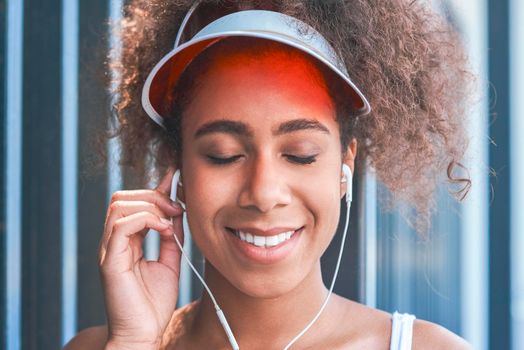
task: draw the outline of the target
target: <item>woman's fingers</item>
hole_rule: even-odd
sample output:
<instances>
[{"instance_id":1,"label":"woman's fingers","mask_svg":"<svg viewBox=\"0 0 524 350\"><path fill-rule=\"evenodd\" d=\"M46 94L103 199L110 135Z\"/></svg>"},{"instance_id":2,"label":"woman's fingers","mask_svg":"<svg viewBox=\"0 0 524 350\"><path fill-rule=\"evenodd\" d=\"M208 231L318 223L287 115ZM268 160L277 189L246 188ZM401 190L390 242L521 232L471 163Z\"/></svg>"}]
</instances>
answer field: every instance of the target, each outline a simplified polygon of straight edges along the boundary
<instances>
[{"instance_id":1,"label":"woman's fingers","mask_svg":"<svg viewBox=\"0 0 524 350\"><path fill-rule=\"evenodd\" d=\"M107 242L109 241L113 227L115 221L128 215L141 211L149 211L160 217L168 217L181 215L182 209L179 204L173 202L164 195L159 192L152 190L140 190L136 191L120 191L115 193L112 198L112 202L109 207L106 219L103 235L100 242L99 249L100 254L99 259L101 259L107 248Z\"/></svg>"},{"instance_id":2,"label":"woman's fingers","mask_svg":"<svg viewBox=\"0 0 524 350\"><path fill-rule=\"evenodd\" d=\"M128 249L132 256L129 261L136 261L143 254L141 245L146 233L150 229L156 229L161 235L162 244L161 249L162 262L176 271L176 263L179 259L176 255L177 246L172 236L174 226L167 218L180 216L180 220L175 220L178 232L182 236L182 222L181 218L182 208L176 203L168 198L175 169L170 167L156 188L151 190L118 191L113 194L108 211L104 230L99 249L99 261L101 266L104 261L111 247L112 254L123 255Z\"/></svg>"},{"instance_id":3,"label":"woman's fingers","mask_svg":"<svg viewBox=\"0 0 524 350\"><path fill-rule=\"evenodd\" d=\"M182 247L184 243L182 219L182 215L178 215L172 217L173 226L171 232L168 229L169 235L163 235L161 232L160 240L159 259L158 261L172 269L178 276L180 269L180 258L181 252L173 235L176 234L179 242ZM166 174L157 187L156 190L167 195L171 192L172 179L176 169L174 168L169 168Z\"/></svg>"},{"instance_id":4,"label":"woman's fingers","mask_svg":"<svg viewBox=\"0 0 524 350\"><path fill-rule=\"evenodd\" d=\"M110 206L109 214L106 220L105 230L102 241L102 247L107 247L107 243L110 237L115 222L119 219L142 211L146 211L156 215L159 217L167 218L171 216L179 215L181 211L178 206L173 206L167 213L163 211L154 203L143 201L115 201Z\"/></svg>"},{"instance_id":5,"label":"woman's fingers","mask_svg":"<svg viewBox=\"0 0 524 350\"><path fill-rule=\"evenodd\" d=\"M156 188L157 191L165 195L169 195L170 194L171 186L172 179L176 170L174 167L169 167L166 173Z\"/></svg>"},{"instance_id":6,"label":"woman's fingers","mask_svg":"<svg viewBox=\"0 0 524 350\"><path fill-rule=\"evenodd\" d=\"M173 217L173 221L172 229L170 230L168 235L161 234L160 239L159 259L158 261L172 269L178 276L179 272L180 258L181 253L180 249L177 244L173 235L176 234L180 244L182 247L184 243L183 228L182 219L182 215Z\"/></svg>"},{"instance_id":7,"label":"woman's fingers","mask_svg":"<svg viewBox=\"0 0 524 350\"><path fill-rule=\"evenodd\" d=\"M174 168L170 167L158 186L155 190L127 190L117 191L113 193L106 217L105 224L104 236L100 243L107 242L111 231L112 225L117 218L136 212L132 210L124 211L126 207L130 208L130 206L126 206L126 202L142 202L136 205L143 205L145 202L150 203L150 207L154 206L165 212L166 216L175 216L181 212L181 207L170 199L167 194L170 189L170 179L174 173Z\"/></svg>"},{"instance_id":8,"label":"woman's fingers","mask_svg":"<svg viewBox=\"0 0 524 350\"><path fill-rule=\"evenodd\" d=\"M129 190L127 191L118 191L114 193L111 199L111 204L117 201L144 201L152 203L158 206L159 208L167 213L173 210L174 206L174 204L168 196L168 195L157 190Z\"/></svg>"},{"instance_id":9,"label":"woman's fingers","mask_svg":"<svg viewBox=\"0 0 524 350\"><path fill-rule=\"evenodd\" d=\"M118 219L115 223L107 245L107 249L101 262L103 266L107 261L107 265L113 265L111 260L121 257L130 264L129 265L116 267L114 268L123 269L131 269L133 261L133 258L127 255L132 253L130 243L131 238L139 232L145 229L153 229L162 232L169 228L172 230L172 225L170 221L148 212L140 212ZM143 236L138 236L139 239L143 240Z\"/></svg>"}]
</instances>

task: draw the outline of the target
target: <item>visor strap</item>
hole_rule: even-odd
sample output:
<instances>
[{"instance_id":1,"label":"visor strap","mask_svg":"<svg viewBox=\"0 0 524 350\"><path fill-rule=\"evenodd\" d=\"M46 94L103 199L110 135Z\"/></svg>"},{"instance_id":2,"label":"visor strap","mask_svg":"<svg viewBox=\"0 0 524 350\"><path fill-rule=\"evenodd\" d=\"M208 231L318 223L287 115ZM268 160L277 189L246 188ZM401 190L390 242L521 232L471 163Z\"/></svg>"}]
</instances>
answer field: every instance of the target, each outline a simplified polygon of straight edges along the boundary
<instances>
[{"instance_id":1,"label":"visor strap","mask_svg":"<svg viewBox=\"0 0 524 350\"><path fill-rule=\"evenodd\" d=\"M188 11L185 16L183 20L177 33L173 49L176 49L179 45L181 38L183 32L190 18L195 11L198 6L201 2L200 0L194 3Z\"/></svg>"}]
</instances>

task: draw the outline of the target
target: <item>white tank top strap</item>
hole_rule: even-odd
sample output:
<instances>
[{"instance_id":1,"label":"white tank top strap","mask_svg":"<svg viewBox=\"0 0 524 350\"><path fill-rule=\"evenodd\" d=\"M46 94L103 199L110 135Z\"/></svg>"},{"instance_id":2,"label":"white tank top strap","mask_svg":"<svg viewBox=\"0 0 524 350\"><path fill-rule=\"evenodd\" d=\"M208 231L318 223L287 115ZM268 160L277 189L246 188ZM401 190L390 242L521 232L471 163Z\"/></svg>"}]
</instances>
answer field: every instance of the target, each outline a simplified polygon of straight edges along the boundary
<instances>
[{"instance_id":1,"label":"white tank top strap","mask_svg":"<svg viewBox=\"0 0 524 350\"><path fill-rule=\"evenodd\" d=\"M413 315L406 313L401 314L395 311L392 318L392 329L390 346L390 350L412 350L413 324L416 317Z\"/></svg>"}]
</instances>

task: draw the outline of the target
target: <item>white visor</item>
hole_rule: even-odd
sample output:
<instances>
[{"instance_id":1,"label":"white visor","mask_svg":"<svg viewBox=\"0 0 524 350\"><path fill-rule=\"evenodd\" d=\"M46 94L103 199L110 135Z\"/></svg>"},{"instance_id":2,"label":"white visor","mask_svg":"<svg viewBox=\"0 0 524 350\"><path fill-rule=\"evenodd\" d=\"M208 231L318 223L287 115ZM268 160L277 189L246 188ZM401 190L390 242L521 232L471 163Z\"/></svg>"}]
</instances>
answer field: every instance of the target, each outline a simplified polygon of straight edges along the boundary
<instances>
[{"instance_id":1,"label":"white visor","mask_svg":"<svg viewBox=\"0 0 524 350\"><path fill-rule=\"evenodd\" d=\"M142 93L142 104L145 111L155 122L164 128L164 118L169 115L172 102L170 98L182 73L194 58L206 48L226 37L249 37L263 39L281 43L297 49L310 55L334 72L342 81L341 85L345 90L342 95L348 97L352 107L352 115L364 115L370 112L371 108L366 98L350 79L344 64L324 37L309 25L293 17L278 12L261 9L249 10L242 10L224 15L215 19L209 15L207 21L193 20L200 4L196 3L189 11L182 23L177 36L174 49L164 56L154 67L147 78ZM189 32L196 27L198 31L193 35ZM184 39L188 40L180 44Z\"/></svg>"}]
</instances>

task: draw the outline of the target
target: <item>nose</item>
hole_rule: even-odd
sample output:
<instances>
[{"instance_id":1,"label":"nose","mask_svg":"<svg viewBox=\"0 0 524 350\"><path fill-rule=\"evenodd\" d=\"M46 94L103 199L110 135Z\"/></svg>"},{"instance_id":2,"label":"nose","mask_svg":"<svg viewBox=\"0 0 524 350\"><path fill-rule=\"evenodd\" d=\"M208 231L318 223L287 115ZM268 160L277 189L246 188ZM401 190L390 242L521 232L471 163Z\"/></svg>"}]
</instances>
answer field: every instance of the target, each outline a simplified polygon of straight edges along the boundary
<instances>
[{"instance_id":1,"label":"nose","mask_svg":"<svg viewBox=\"0 0 524 350\"><path fill-rule=\"evenodd\" d=\"M287 182L288 180L283 172L278 167L274 160L266 159L268 160L257 159L250 167L246 177L244 185L238 199L239 206L243 208L254 209L265 214L275 208L287 205L291 203L291 194Z\"/></svg>"}]
</instances>

